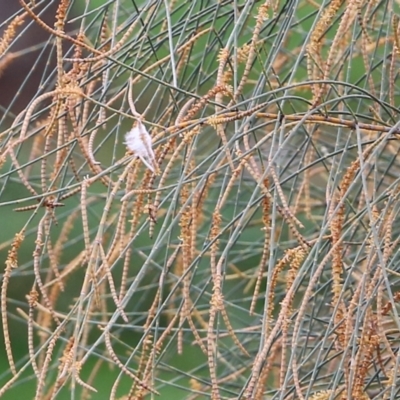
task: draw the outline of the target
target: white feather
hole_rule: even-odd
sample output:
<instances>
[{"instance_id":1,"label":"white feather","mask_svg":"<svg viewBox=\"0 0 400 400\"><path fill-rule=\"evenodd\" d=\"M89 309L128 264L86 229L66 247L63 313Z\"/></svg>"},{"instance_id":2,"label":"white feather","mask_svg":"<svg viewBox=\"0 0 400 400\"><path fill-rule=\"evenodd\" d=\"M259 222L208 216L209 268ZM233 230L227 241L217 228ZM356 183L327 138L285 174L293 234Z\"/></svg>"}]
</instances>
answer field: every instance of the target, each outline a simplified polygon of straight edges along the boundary
<instances>
[{"instance_id":1,"label":"white feather","mask_svg":"<svg viewBox=\"0 0 400 400\"><path fill-rule=\"evenodd\" d=\"M132 151L135 155L139 157L146 166L148 168L155 174L156 166L155 156L152 148L152 144L151 137L146 128L142 122L138 121L135 127L134 127L126 134L125 139L126 139L125 143L130 151Z\"/></svg>"}]
</instances>

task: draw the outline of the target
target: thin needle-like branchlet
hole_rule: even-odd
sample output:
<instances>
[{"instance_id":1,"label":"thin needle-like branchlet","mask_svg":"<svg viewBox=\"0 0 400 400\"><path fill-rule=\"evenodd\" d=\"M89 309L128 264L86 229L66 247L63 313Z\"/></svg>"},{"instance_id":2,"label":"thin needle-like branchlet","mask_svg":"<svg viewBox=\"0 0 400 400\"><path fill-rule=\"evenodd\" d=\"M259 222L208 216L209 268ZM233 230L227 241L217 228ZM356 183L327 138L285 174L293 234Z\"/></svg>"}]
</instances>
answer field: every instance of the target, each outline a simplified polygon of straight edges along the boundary
<instances>
[{"instance_id":1,"label":"thin needle-like branchlet","mask_svg":"<svg viewBox=\"0 0 400 400\"><path fill-rule=\"evenodd\" d=\"M105 339L105 344L108 351L111 357L115 364L117 364L120 369L128 376L149 392L153 393L158 394L155 390L151 388L139 379L119 360L112 347L110 334L107 330L104 335Z\"/></svg>"},{"instance_id":2,"label":"thin needle-like branchlet","mask_svg":"<svg viewBox=\"0 0 400 400\"><path fill-rule=\"evenodd\" d=\"M253 316L258 298L260 291L262 280L267 262L269 254L270 234L270 224L271 222L269 213L270 213L271 202L270 201L271 199L267 196L265 196L262 203L262 211L263 215L262 217L263 221L264 241L262 254L260 262L258 269L257 277L254 290L249 312ZM269 184L267 179L264 180L264 184L267 189L269 188Z\"/></svg>"},{"instance_id":3,"label":"thin needle-like branchlet","mask_svg":"<svg viewBox=\"0 0 400 400\"><path fill-rule=\"evenodd\" d=\"M40 269L42 249L44 245L43 238L44 228L46 221L50 216L46 213L44 217L43 216L39 222L35 244L35 249L33 253L33 268L35 276L37 286L43 299L46 309L47 313L49 313L55 322L60 326L60 321L54 310L53 305L50 300L46 291L41 277L41 273ZM59 277L57 280L61 278Z\"/></svg>"},{"instance_id":4,"label":"thin needle-like branchlet","mask_svg":"<svg viewBox=\"0 0 400 400\"><path fill-rule=\"evenodd\" d=\"M1 291L1 310L3 330L4 341L6 350L7 357L10 367L12 373L16 375L17 373L12 353L10 337L8 325L7 312L7 291L10 278L13 270L18 267L18 250L22 243L25 237L24 230L16 234L10 250L9 251L5 264L5 271L3 275Z\"/></svg>"},{"instance_id":5,"label":"thin needle-like branchlet","mask_svg":"<svg viewBox=\"0 0 400 400\"><path fill-rule=\"evenodd\" d=\"M32 367L37 378L39 378L40 372L36 360L34 342L34 312L36 308L39 297L39 293L34 289L32 289L29 295L28 300L29 307L28 322L28 348L30 360Z\"/></svg>"},{"instance_id":6,"label":"thin needle-like branchlet","mask_svg":"<svg viewBox=\"0 0 400 400\"><path fill-rule=\"evenodd\" d=\"M90 256L90 239L88 219L87 212L87 195L88 177L85 177L82 183L81 194L81 213L83 232L83 236L85 248L86 257L86 261L89 262Z\"/></svg>"}]
</instances>

